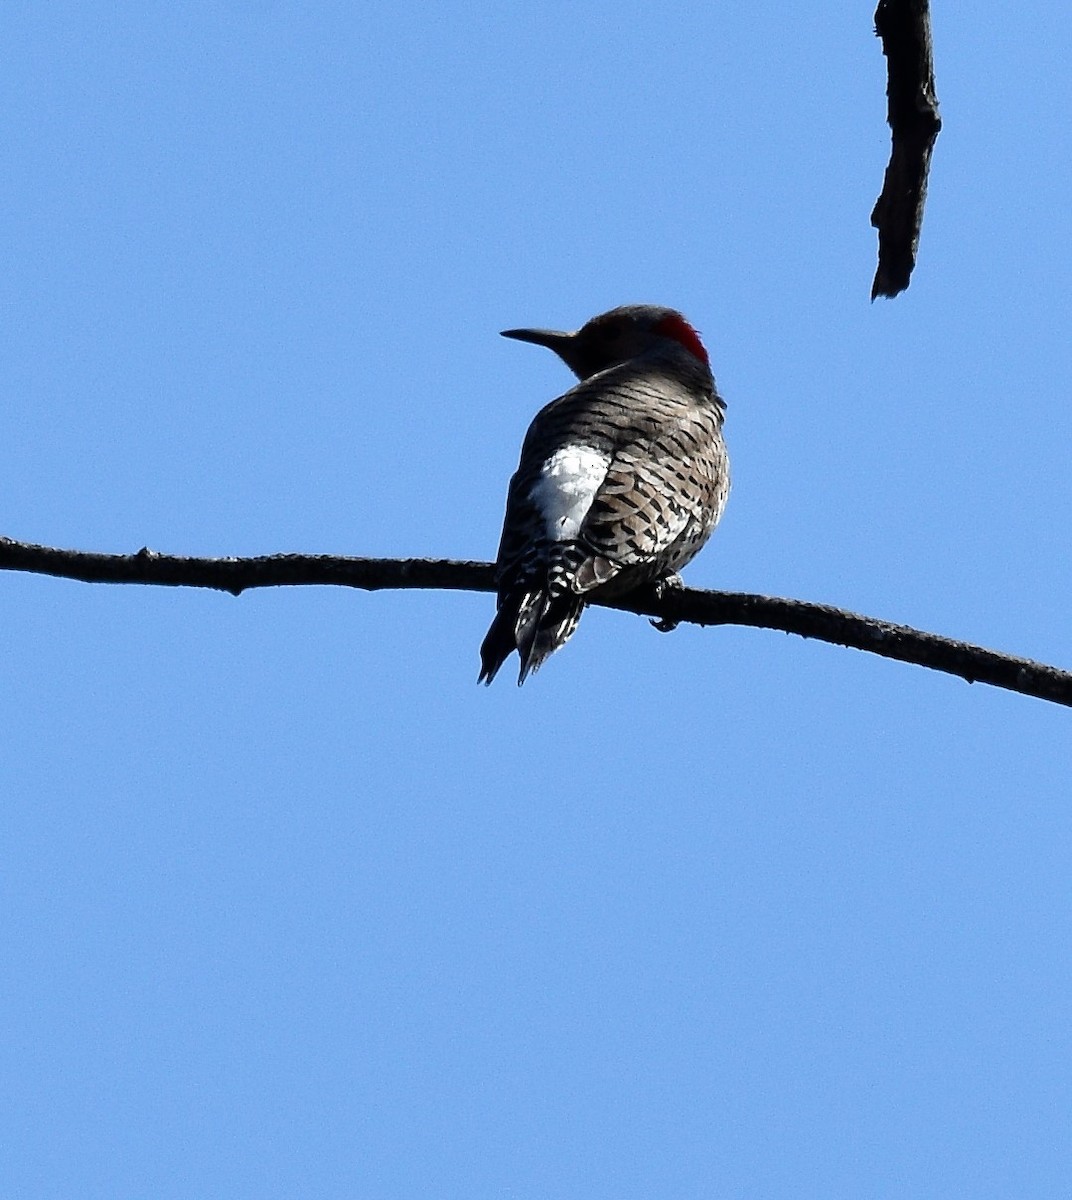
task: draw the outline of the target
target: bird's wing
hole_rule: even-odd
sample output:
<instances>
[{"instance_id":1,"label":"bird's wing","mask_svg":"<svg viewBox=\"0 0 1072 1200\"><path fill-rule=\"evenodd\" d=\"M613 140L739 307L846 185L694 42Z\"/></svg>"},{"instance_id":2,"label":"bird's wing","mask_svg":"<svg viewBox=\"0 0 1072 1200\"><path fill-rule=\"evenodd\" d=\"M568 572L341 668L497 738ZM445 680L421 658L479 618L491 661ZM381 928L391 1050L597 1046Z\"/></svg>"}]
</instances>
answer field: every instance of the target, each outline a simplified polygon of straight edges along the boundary
<instances>
[{"instance_id":1,"label":"bird's wing","mask_svg":"<svg viewBox=\"0 0 1072 1200\"><path fill-rule=\"evenodd\" d=\"M518 469L511 481L498 557L500 576L510 575L540 547L569 561L570 590L582 593L609 581L625 569L650 568L652 577L683 565L701 546L722 508L717 494L726 476L718 413L661 386L639 396L636 383L610 388L605 379L597 388L587 381L550 404L535 417L526 437Z\"/></svg>"},{"instance_id":2,"label":"bird's wing","mask_svg":"<svg viewBox=\"0 0 1072 1200\"><path fill-rule=\"evenodd\" d=\"M616 429L622 424L623 405L614 395L601 395L586 381L545 406L532 421L524 439L519 465L510 482L497 562L501 574L538 545L573 540L613 457Z\"/></svg>"},{"instance_id":3,"label":"bird's wing","mask_svg":"<svg viewBox=\"0 0 1072 1200\"><path fill-rule=\"evenodd\" d=\"M496 561L499 574L505 572L520 560L528 550L544 538L544 521L532 495L537 476L532 470L524 470L524 462L511 479L508 492L506 509Z\"/></svg>"},{"instance_id":4,"label":"bird's wing","mask_svg":"<svg viewBox=\"0 0 1072 1200\"><path fill-rule=\"evenodd\" d=\"M575 585L580 592L604 583L626 568L651 568L652 577L682 567L702 546L721 514L728 486L728 474L719 429L702 414L690 414L665 425L658 434L628 443L617 450L580 529L578 538L591 553L591 559L578 568Z\"/></svg>"}]
</instances>

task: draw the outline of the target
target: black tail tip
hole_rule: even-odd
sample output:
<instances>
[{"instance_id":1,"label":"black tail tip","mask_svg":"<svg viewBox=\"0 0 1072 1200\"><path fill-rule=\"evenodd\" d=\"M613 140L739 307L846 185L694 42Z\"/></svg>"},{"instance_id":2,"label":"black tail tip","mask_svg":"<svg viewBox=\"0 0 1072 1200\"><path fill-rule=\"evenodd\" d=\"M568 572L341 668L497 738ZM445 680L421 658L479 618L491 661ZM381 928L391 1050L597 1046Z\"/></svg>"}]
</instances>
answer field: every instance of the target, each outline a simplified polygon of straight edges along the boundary
<instances>
[{"instance_id":1,"label":"black tail tip","mask_svg":"<svg viewBox=\"0 0 1072 1200\"><path fill-rule=\"evenodd\" d=\"M477 681L478 685L482 684L486 687L491 685L505 661L505 658L494 664L487 662L483 663ZM536 671L536 666L523 662L520 666L517 686L521 687L532 672Z\"/></svg>"}]
</instances>

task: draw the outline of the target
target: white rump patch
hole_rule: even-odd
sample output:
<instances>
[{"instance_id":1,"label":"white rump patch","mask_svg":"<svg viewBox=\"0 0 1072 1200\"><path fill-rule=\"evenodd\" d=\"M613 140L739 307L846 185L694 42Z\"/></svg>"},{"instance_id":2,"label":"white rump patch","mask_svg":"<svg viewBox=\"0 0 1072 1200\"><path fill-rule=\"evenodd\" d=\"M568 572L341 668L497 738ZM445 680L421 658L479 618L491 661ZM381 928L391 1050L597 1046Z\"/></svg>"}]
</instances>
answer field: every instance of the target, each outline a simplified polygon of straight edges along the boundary
<instances>
[{"instance_id":1,"label":"white rump patch","mask_svg":"<svg viewBox=\"0 0 1072 1200\"><path fill-rule=\"evenodd\" d=\"M576 537L610 465L610 456L589 446L571 443L560 448L544 462L539 477L530 490L530 497L544 519L547 536L554 540L571 540Z\"/></svg>"}]
</instances>

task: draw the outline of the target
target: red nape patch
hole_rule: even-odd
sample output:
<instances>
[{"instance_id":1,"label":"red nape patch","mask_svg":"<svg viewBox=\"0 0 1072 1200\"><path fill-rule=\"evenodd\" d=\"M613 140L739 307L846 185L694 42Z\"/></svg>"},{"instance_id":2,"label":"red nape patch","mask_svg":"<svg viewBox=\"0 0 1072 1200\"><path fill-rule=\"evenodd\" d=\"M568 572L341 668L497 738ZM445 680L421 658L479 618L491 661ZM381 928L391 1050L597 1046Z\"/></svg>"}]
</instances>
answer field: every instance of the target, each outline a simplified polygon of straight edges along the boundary
<instances>
[{"instance_id":1,"label":"red nape patch","mask_svg":"<svg viewBox=\"0 0 1072 1200\"><path fill-rule=\"evenodd\" d=\"M676 314L663 318L655 327L657 332L676 341L703 363L709 366L709 357L697 331L681 316Z\"/></svg>"}]
</instances>

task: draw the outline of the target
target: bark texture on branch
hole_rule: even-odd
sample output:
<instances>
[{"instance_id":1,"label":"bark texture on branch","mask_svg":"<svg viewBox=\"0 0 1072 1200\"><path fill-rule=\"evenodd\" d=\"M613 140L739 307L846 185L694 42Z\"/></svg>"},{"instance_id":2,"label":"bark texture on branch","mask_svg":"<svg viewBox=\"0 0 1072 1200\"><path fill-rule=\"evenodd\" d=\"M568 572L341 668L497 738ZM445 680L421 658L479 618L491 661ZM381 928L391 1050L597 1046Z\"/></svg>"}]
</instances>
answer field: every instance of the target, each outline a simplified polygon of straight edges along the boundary
<instances>
[{"instance_id":1,"label":"bark texture on branch","mask_svg":"<svg viewBox=\"0 0 1072 1200\"><path fill-rule=\"evenodd\" d=\"M665 588L660 596L650 587L616 600L592 603L670 622L767 628L865 651L1072 707L1072 672L824 605L754 594ZM58 549L0 538L0 570L22 571L82 581L210 588L238 595L248 589L271 586L318 585L349 586L371 591L389 589L440 589L491 592L495 589L492 563L433 559L380 559L286 554L245 558L197 558L159 554L146 548L131 555L113 555Z\"/></svg>"},{"instance_id":2,"label":"bark texture on branch","mask_svg":"<svg viewBox=\"0 0 1072 1200\"><path fill-rule=\"evenodd\" d=\"M931 26L928 0L880 0L875 15L876 34L882 39L888 74L888 122L892 131L891 157L885 173L883 188L871 214L871 223L878 231L878 263L871 294L872 301L878 296L894 297L908 287L916 259L926 197L928 175L934 143L941 126L934 75Z\"/></svg>"}]
</instances>

